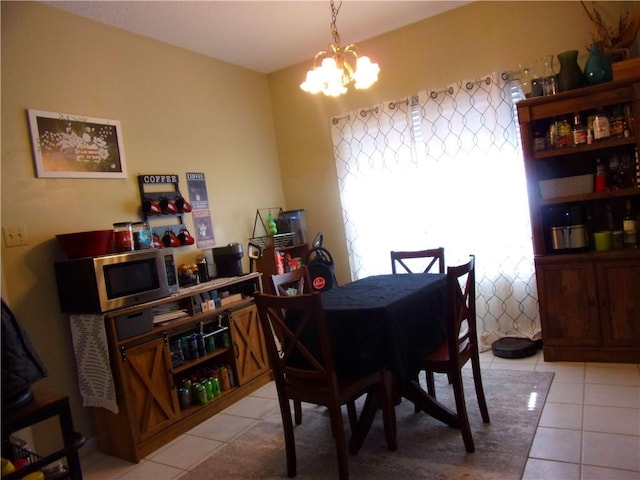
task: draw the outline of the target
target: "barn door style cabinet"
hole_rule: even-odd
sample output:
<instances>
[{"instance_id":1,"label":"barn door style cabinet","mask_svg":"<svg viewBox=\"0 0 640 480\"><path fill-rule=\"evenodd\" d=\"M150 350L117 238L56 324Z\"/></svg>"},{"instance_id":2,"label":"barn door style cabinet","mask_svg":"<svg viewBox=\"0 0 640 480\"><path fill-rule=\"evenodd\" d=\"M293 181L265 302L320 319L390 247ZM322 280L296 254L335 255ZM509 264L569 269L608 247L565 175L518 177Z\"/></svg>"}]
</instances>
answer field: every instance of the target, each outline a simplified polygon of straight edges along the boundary
<instances>
[{"instance_id":1,"label":"barn door style cabinet","mask_svg":"<svg viewBox=\"0 0 640 480\"><path fill-rule=\"evenodd\" d=\"M624 245L623 223L629 206L634 218L640 220L640 189L638 159L640 140L640 70L621 80L577 89L550 96L522 100L517 105L525 164L545 361L640 362L640 249ZM591 133L583 137L579 127L591 128Z\"/></svg>"},{"instance_id":2,"label":"barn door style cabinet","mask_svg":"<svg viewBox=\"0 0 640 480\"><path fill-rule=\"evenodd\" d=\"M264 334L259 323L252 295L262 291L262 278L259 272L241 276L214 280L184 289L177 295L161 300L110 312L104 316L111 366L116 388L118 414L103 408L91 408L100 450L110 455L136 462L183 433L270 381L272 377L267 358ZM177 311L180 318L159 322L152 321L170 316ZM217 378L218 389L206 382L209 378ZM206 397L207 388L217 392ZM191 394L187 399L188 385Z\"/></svg>"}]
</instances>

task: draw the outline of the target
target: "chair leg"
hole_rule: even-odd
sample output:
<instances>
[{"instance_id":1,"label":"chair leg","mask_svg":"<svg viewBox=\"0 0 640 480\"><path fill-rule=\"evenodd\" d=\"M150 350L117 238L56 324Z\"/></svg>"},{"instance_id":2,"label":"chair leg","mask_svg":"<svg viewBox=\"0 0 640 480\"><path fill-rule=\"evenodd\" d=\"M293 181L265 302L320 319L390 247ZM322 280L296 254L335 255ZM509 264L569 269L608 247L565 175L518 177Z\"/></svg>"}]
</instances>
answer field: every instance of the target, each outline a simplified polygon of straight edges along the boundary
<instances>
[{"instance_id":1,"label":"chair leg","mask_svg":"<svg viewBox=\"0 0 640 480\"><path fill-rule=\"evenodd\" d=\"M294 414L295 424L299 426L302 422L301 402L296 400L294 400Z\"/></svg>"},{"instance_id":2,"label":"chair leg","mask_svg":"<svg viewBox=\"0 0 640 480\"><path fill-rule=\"evenodd\" d=\"M461 370L457 369L455 372L451 372L450 377L452 384L455 399L457 416L466 451L470 453L474 452L475 449L469 422L466 408Z\"/></svg>"},{"instance_id":3,"label":"chair leg","mask_svg":"<svg viewBox=\"0 0 640 480\"><path fill-rule=\"evenodd\" d=\"M484 423L490 423L490 419L485 397L484 392L481 376L481 372L479 359L476 355L471 358L473 376L476 395L480 410L482 418Z\"/></svg>"},{"instance_id":4,"label":"chair leg","mask_svg":"<svg viewBox=\"0 0 640 480\"><path fill-rule=\"evenodd\" d=\"M356 408L355 403L355 401L351 401L347 402L347 410L349 423L351 431L353 432L356 428L358 421L358 417Z\"/></svg>"},{"instance_id":5,"label":"chair leg","mask_svg":"<svg viewBox=\"0 0 640 480\"><path fill-rule=\"evenodd\" d=\"M434 377L434 373L430 371L425 371L426 378L427 392L434 398L436 398L436 394Z\"/></svg>"},{"instance_id":6,"label":"chair leg","mask_svg":"<svg viewBox=\"0 0 640 480\"><path fill-rule=\"evenodd\" d=\"M383 421L387 445L390 451L397 451L397 431L395 409L392 388L392 379L391 372L384 370L382 372L382 390L381 395L382 399Z\"/></svg>"},{"instance_id":7,"label":"chair leg","mask_svg":"<svg viewBox=\"0 0 640 480\"><path fill-rule=\"evenodd\" d=\"M287 473L288 477L292 478L296 476L297 472L297 464L294 433L289 399L282 395L278 391L278 396L282 419L285 442Z\"/></svg>"},{"instance_id":8,"label":"chair leg","mask_svg":"<svg viewBox=\"0 0 640 480\"><path fill-rule=\"evenodd\" d=\"M342 411L339 405L335 404L329 406L330 421L336 448L336 453L338 466L339 478L341 480L348 480L349 476L348 469L348 455L343 422Z\"/></svg>"}]
</instances>

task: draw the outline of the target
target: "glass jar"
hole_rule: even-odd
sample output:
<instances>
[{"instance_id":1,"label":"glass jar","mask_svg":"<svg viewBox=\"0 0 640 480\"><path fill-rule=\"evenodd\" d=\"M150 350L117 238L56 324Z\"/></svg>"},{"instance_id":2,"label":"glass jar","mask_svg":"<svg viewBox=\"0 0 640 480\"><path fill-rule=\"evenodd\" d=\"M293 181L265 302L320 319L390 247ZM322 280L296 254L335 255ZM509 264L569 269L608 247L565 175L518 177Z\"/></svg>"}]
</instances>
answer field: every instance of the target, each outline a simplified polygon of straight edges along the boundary
<instances>
[{"instance_id":1,"label":"glass jar","mask_svg":"<svg viewBox=\"0 0 640 480\"><path fill-rule=\"evenodd\" d=\"M545 96L554 95L558 93L557 84L557 78L555 70L553 65L554 59L554 55L547 55L543 57L544 68L543 79L543 90Z\"/></svg>"},{"instance_id":2,"label":"glass jar","mask_svg":"<svg viewBox=\"0 0 640 480\"><path fill-rule=\"evenodd\" d=\"M131 224L134 246L135 250L139 250L151 248L153 247L152 237L152 233L150 228L147 222L136 222Z\"/></svg>"},{"instance_id":3,"label":"glass jar","mask_svg":"<svg viewBox=\"0 0 640 480\"><path fill-rule=\"evenodd\" d=\"M132 228L132 222L118 222L120 223L113 223L115 244L117 252L126 252L134 250L134 246Z\"/></svg>"}]
</instances>

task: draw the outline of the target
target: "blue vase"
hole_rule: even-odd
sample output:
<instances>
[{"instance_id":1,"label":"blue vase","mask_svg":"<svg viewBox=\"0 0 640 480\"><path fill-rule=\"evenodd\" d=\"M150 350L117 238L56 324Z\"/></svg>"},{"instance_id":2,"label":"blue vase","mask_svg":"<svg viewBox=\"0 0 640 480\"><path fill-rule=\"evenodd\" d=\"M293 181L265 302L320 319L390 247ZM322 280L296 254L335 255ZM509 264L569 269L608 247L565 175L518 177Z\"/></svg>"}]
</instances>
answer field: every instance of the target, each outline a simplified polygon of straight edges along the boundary
<instances>
[{"instance_id":1,"label":"blue vase","mask_svg":"<svg viewBox=\"0 0 640 480\"><path fill-rule=\"evenodd\" d=\"M588 85L593 85L614 80L613 79L612 63L610 59L603 51L598 44L595 43L590 46L590 51L584 70L585 83Z\"/></svg>"}]
</instances>

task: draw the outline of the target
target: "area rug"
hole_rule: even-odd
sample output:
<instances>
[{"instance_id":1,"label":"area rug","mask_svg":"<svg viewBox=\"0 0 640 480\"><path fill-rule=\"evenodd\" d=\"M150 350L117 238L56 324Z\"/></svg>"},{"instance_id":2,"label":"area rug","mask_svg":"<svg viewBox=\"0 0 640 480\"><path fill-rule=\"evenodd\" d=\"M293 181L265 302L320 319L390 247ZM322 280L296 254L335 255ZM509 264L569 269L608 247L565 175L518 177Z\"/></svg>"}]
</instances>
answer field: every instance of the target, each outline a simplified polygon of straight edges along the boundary
<instances>
[{"instance_id":1,"label":"area rug","mask_svg":"<svg viewBox=\"0 0 640 480\"><path fill-rule=\"evenodd\" d=\"M350 479L375 480L458 479L472 480L495 479L521 479L541 413L554 373L502 370L483 370L483 382L491 420L491 424L484 424L481 419L470 372L465 369L465 395L475 446L475 453L466 453L459 430L451 428L423 413L415 413L413 404L405 400L396 407L398 434L398 450L392 453L386 449L381 414L377 414L370 431L359 453L349 456ZM279 408L272 414L183 476L180 480L287 479L284 441ZM303 404L302 424L295 427L297 462L297 480L338 478L334 444L329 428L329 420L325 408ZM439 401L453 409L455 404L452 393L445 376L438 375L436 395Z\"/></svg>"}]
</instances>

